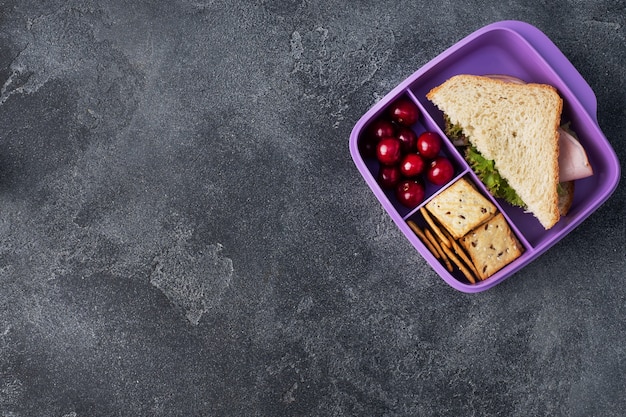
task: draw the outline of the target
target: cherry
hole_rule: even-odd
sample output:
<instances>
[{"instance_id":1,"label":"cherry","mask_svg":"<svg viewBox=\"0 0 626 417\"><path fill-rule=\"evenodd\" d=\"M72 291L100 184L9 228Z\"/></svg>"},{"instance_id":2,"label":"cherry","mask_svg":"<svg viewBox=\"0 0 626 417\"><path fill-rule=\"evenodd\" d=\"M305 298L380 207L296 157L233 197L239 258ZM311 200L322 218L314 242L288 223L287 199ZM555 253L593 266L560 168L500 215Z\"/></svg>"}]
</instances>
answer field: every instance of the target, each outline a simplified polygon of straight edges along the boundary
<instances>
[{"instance_id":1,"label":"cherry","mask_svg":"<svg viewBox=\"0 0 626 417\"><path fill-rule=\"evenodd\" d=\"M427 177L430 182L436 185L442 185L450 181L454 175L454 168L451 162L445 157L440 156L435 159L431 162L430 166L427 171Z\"/></svg>"},{"instance_id":2,"label":"cherry","mask_svg":"<svg viewBox=\"0 0 626 417\"><path fill-rule=\"evenodd\" d=\"M377 146L377 157L380 163L384 165L392 165L397 163L400 159L402 155L401 148L401 142L397 139L393 137L387 137L380 140Z\"/></svg>"},{"instance_id":3,"label":"cherry","mask_svg":"<svg viewBox=\"0 0 626 417\"><path fill-rule=\"evenodd\" d=\"M424 185L420 182L416 180L403 180L397 184L395 192L396 197L401 204L409 208L414 208L421 203L424 199L425 194L425 190Z\"/></svg>"},{"instance_id":4,"label":"cherry","mask_svg":"<svg viewBox=\"0 0 626 417\"><path fill-rule=\"evenodd\" d=\"M439 154L441 147L441 140L440 136L436 133L427 131L419 135L417 139L417 148L418 152L428 159L433 159Z\"/></svg>"},{"instance_id":5,"label":"cherry","mask_svg":"<svg viewBox=\"0 0 626 417\"><path fill-rule=\"evenodd\" d=\"M390 137L394 136L395 132L395 128L393 124L388 120L384 118L378 118L371 123L367 130L369 136L373 136L379 140L385 137Z\"/></svg>"},{"instance_id":6,"label":"cherry","mask_svg":"<svg viewBox=\"0 0 626 417\"><path fill-rule=\"evenodd\" d=\"M400 163L400 172L406 177L415 177L419 175L424 171L425 167L425 162L423 158L419 154L415 153L409 153L403 157Z\"/></svg>"},{"instance_id":7,"label":"cherry","mask_svg":"<svg viewBox=\"0 0 626 417\"><path fill-rule=\"evenodd\" d=\"M416 152L417 140L417 136L412 129L403 127L397 132L396 138L399 139L402 144L402 149L404 153L412 152Z\"/></svg>"},{"instance_id":8,"label":"cherry","mask_svg":"<svg viewBox=\"0 0 626 417\"><path fill-rule=\"evenodd\" d=\"M397 123L402 126L408 127L416 123L419 117L420 113L418 108L414 102L405 97L396 100L392 103L389 110L390 118Z\"/></svg>"},{"instance_id":9,"label":"cherry","mask_svg":"<svg viewBox=\"0 0 626 417\"><path fill-rule=\"evenodd\" d=\"M359 142L359 150L364 157L375 157L378 143L383 137L391 137L395 135L395 128L391 121L383 118L380 118L375 120L366 128L365 133Z\"/></svg>"},{"instance_id":10,"label":"cherry","mask_svg":"<svg viewBox=\"0 0 626 417\"><path fill-rule=\"evenodd\" d=\"M385 189L391 189L395 187L402 177L400 169L397 165L392 165L388 166L386 165L382 165L379 170L378 176L377 180L380 186Z\"/></svg>"}]
</instances>

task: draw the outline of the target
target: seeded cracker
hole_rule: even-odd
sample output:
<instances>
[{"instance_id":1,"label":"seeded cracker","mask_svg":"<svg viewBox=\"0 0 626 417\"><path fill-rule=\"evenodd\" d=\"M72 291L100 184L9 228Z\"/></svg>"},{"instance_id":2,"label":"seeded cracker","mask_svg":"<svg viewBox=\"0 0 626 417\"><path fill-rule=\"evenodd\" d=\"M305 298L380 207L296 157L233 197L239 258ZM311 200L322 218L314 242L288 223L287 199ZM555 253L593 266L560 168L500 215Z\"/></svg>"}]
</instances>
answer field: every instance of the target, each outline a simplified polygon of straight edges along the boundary
<instances>
[{"instance_id":1,"label":"seeded cracker","mask_svg":"<svg viewBox=\"0 0 626 417\"><path fill-rule=\"evenodd\" d=\"M502 213L498 213L492 219L476 228L458 241L470 256L481 280L484 280L520 256L523 251L523 247L513 233L507 223Z\"/></svg>"},{"instance_id":2,"label":"seeded cracker","mask_svg":"<svg viewBox=\"0 0 626 417\"><path fill-rule=\"evenodd\" d=\"M426 208L439 223L451 234L454 239L458 239L462 237L478 225L484 222L493 216L497 210L494 204L493 204L479 192L475 188L467 179L461 178L438 195L426 204Z\"/></svg>"}]
</instances>

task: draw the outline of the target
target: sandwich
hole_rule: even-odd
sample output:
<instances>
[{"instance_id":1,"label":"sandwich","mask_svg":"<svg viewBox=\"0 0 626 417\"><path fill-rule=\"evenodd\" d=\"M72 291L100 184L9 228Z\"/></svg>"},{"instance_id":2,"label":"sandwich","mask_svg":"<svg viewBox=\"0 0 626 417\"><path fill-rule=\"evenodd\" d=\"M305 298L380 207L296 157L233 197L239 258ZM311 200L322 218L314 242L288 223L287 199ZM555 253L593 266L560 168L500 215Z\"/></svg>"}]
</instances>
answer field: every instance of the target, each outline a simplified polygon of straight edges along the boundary
<instances>
[{"instance_id":1,"label":"sandwich","mask_svg":"<svg viewBox=\"0 0 626 417\"><path fill-rule=\"evenodd\" d=\"M456 75L431 90L426 97L444 113L447 135L462 151L469 165L494 196L532 213L546 230L552 228L570 209L573 199L575 180L592 174L591 166L573 132L561 124L563 101L554 87L545 84L527 83L513 77L495 76Z\"/></svg>"}]
</instances>

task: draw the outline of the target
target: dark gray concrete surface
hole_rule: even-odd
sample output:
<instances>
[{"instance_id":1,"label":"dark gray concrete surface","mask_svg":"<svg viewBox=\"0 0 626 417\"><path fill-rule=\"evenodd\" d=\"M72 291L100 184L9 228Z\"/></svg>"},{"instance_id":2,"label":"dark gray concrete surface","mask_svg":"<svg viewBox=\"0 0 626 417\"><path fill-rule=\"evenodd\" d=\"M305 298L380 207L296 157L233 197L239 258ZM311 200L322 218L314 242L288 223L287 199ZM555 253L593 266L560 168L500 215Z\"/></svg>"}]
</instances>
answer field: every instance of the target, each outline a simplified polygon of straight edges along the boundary
<instances>
[{"instance_id":1,"label":"dark gray concrete surface","mask_svg":"<svg viewBox=\"0 0 626 417\"><path fill-rule=\"evenodd\" d=\"M624 1L354 1L246 1L0 0L0 412L1 416L46 416L622 416L626 405L626 233L623 183L597 212L534 263L493 289L473 295L457 292L439 278L392 223L354 166L348 151L349 133L362 114L402 80L457 41L486 24L505 19L525 20L545 32L572 62L598 95L598 122L623 163L626 157L626 6Z\"/></svg>"}]
</instances>

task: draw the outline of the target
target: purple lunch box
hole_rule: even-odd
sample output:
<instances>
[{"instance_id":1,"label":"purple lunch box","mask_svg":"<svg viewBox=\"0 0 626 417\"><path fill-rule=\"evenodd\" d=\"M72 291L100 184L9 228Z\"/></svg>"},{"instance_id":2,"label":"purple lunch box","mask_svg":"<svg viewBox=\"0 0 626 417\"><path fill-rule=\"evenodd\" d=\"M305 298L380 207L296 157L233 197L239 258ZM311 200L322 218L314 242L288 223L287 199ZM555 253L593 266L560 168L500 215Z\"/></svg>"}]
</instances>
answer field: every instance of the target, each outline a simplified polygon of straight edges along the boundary
<instances>
[{"instance_id":1,"label":"purple lunch box","mask_svg":"<svg viewBox=\"0 0 626 417\"><path fill-rule=\"evenodd\" d=\"M357 168L386 211L415 248L450 286L462 292L473 293L486 290L506 279L542 254L575 228L609 198L616 188L620 178L620 166L616 155L600 128L596 118L597 102L592 89L557 47L540 30L529 24L517 21L501 21L484 27L464 38L411 75L365 113L352 130L350 138L350 151ZM441 152L453 162L455 174L451 182L437 188L427 182L425 199L417 208L409 209L399 204L392 192L382 189L376 181L379 165L376 159L362 155L359 145L369 124L384 113L390 104L403 96L415 102L421 113L420 120L411 127L416 134L426 131L435 131L445 138L442 113L424 96L434 87L456 74L506 74L530 82L550 84L556 88L563 99L562 121L569 121L585 150L594 172L592 176L576 181L574 200L570 211L551 230L545 230L534 216L491 196L457 150L446 138ZM410 220L421 226L426 222L418 209L460 177L470 180L484 196L490 199L502 213L524 248L524 254L485 280L471 284L457 268L450 272L427 248L407 224Z\"/></svg>"}]
</instances>

